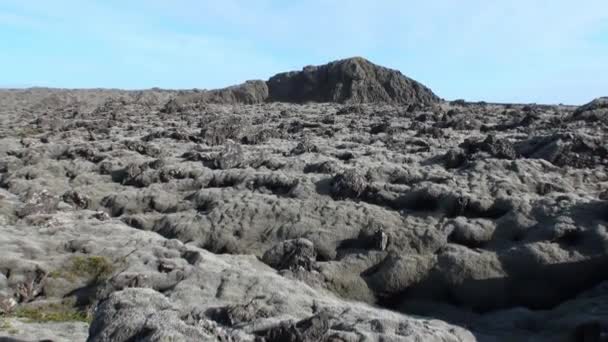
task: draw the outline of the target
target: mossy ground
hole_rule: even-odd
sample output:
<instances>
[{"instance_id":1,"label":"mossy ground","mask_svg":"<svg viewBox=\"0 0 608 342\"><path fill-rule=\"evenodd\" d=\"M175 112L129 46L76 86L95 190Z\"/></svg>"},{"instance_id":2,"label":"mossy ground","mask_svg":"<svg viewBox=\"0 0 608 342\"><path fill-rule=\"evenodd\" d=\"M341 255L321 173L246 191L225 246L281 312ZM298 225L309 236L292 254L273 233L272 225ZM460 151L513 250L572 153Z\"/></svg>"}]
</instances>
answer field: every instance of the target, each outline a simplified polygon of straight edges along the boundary
<instances>
[{"instance_id":1,"label":"mossy ground","mask_svg":"<svg viewBox=\"0 0 608 342\"><path fill-rule=\"evenodd\" d=\"M57 270L50 272L49 276L52 278L65 278L69 280L74 280L78 278L85 278L99 280L103 280L110 277L114 270L114 265L109 259L103 256L73 256L65 269Z\"/></svg>"},{"instance_id":2,"label":"mossy ground","mask_svg":"<svg viewBox=\"0 0 608 342\"><path fill-rule=\"evenodd\" d=\"M90 323L91 319L90 315L86 311L81 311L75 308L68 303L53 303L39 306L27 306L18 308L10 314L10 317L22 318L37 323L60 322L66 322L77 321Z\"/></svg>"},{"instance_id":3,"label":"mossy ground","mask_svg":"<svg viewBox=\"0 0 608 342\"><path fill-rule=\"evenodd\" d=\"M72 258L72 264L71 271L75 274L82 276L97 277L95 278L104 279L110 276L114 269L112 262L105 257L101 256L88 256L86 257L80 256Z\"/></svg>"},{"instance_id":4,"label":"mossy ground","mask_svg":"<svg viewBox=\"0 0 608 342\"><path fill-rule=\"evenodd\" d=\"M23 128L16 130L15 135L22 138L26 138L39 135L45 132L42 129L34 127L23 127Z\"/></svg>"},{"instance_id":5,"label":"mossy ground","mask_svg":"<svg viewBox=\"0 0 608 342\"><path fill-rule=\"evenodd\" d=\"M4 319L0 319L0 331L5 332L12 335L19 333L19 331L15 328L13 326L10 322Z\"/></svg>"}]
</instances>

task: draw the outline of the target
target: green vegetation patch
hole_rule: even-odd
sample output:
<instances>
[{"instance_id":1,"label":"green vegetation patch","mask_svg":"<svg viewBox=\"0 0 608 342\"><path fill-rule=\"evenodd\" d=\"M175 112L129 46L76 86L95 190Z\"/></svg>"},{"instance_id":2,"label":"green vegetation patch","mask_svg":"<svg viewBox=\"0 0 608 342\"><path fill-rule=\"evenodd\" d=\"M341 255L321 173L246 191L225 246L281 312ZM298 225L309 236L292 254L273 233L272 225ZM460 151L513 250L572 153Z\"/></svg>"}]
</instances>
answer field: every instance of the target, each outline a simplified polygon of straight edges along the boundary
<instances>
[{"instance_id":1,"label":"green vegetation patch","mask_svg":"<svg viewBox=\"0 0 608 342\"><path fill-rule=\"evenodd\" d=\"M81 276L96 277L94 278L104 279L110 277L114 269L112 262L105 257L101 256L77 256L72 259L71 272L77 275Z\"/></svg>"},{"instance_id":2,"label":"green vegetation patch","mask_svg":"<svg viewBox=\"0 0 608 342\"><path fill-rule=\"evenodd\" d=\"M42 306L21 307L12 312L10 316L20 318L26 319L32 322L42 323L49 322L66 322L77 321L90 323L90 316L87 312L83 312L65 304L50 304Z\"/></svg>"},{"instance_id":3,"label":"green vegetation patch","mask_svg":"<svg viewBox=\"0 0 608 342\"><path fill-rule=\"evenodd\" d=\"M42 134L45 131L40 128L34 127L23 127L21 128L16 130L15 135L24 138L30 137Z\"/></svg>"},{"instance_id":4,"label":"green vegetation patch","mask_svg":"<svg viewBox=\"0 0 608 342\"><path fill-rule=\"evenodd\" d=\"M2 319L0 321L0 331L3 331L8 333L12 335L19 333L19 331L13 327L11 323L9 321Z\"/></svg>"},{"instance_id":5,"label":"green vegetation patch","mask_svg":"<svg viewBox=\"0 0 608 342\"><path fill-rule=\"evenodd\" d=\"M66 269L52 271L49 275L52 278L65 278L71 280L78 278L86 278L100 280L108 279L114 271L113 263L107 258L103 256L75 256L71 258Z\"/></svg>"}]
</instances>

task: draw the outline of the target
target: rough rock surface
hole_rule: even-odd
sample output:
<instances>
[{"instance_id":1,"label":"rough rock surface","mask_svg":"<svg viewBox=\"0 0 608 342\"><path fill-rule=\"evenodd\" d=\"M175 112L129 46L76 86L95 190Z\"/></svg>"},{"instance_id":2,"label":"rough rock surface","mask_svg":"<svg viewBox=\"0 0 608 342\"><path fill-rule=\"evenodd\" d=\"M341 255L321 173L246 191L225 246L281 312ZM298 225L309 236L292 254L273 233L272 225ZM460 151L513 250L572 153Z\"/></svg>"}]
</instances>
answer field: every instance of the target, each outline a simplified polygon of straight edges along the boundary
<instances>
[{"instance_id":1,"label":"rough rock surface","mask_svg":"<svg viewBox=\"0 0 608 342\"><path fill-rule=\"evenodd\" d=\"M440 98L435 95L431 90L418 82L405 76L401 72L376 65L361 57L355 57L317 66L308 66L299 71L295 71L277 74L266 81L256 80L218 90L182 92L167 102L161 111L168 113L175 113L190 110L197 110L210 103L221 104L255 104L267 102L306 103L307 102L330 102L350 104L373 103L385 103L416 105L428 105L440 102Z\"/></svg>"},{"instance_id":2,"label":"rough rock surface","mask_svg":"<svg viewBox=\"0 0 608 342\"><path fill-rule=\"evenodd\" d=\"M321 102L356 103L375 103L430 104L438 102L439 98L429 89L417 82L403 75L399 71L393 70L376 65L361 57L356 57L330 63L322 66L307 66L301 71L282 73L271 77L267 83L271 101L303 103L308 101Z\"/></svg>"},{"instance_id":3,"label":"rough rock surface","mask_svg":"<svg viewBox=\"0 0 608 342\"><path fill-rule=\"evenodd\" d=\"M601 341L608 331L608 232L608 164L606 124L591 117L572 120L582 107L452 102L415 106L392 103L347 105L331 103L231 105L207 103L173 111L167 104L184 93L160 90L140 91L31 89L0 91L0 336L23 340L108 341L218 340L223 341L317 341Z\"/></svg>"},{"instance_id":4,"label":"rough rock surface","mask_svg":"<svg viewBox=\"0 0 608 342\"><path fill-rule=\"evenodd\" d=\"M600 97L580 107L573 113L572 118L575 120L598 121L608 123L608 97Z\"/></svg>"},{"instance_id":5,"label":"rough rock surface","mask_svg":"<svg viewBox=\"0 0 608 342\"><path fill-rule=\"evenodd\" d=\"M221 89L206 91L183 92L179 93L173 98L166 102L161 111L168 114L178 113L188 109L192 110L196 110L209 103L214 104L255 104L265 102L269 96L268 87L265 81L257 80L252 80L239 85L232 86Z\"/></svg>"}]
</instances>

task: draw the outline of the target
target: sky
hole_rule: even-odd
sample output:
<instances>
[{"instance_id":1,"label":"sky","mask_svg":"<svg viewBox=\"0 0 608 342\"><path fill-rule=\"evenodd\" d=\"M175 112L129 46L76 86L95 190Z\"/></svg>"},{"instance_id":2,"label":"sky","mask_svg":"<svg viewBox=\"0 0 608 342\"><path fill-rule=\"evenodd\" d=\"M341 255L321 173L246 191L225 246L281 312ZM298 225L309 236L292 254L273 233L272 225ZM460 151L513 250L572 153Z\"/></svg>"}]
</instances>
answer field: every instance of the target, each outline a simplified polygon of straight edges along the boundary
<instances>
[{"instance_id":1,"label":"sky","mask_svg":"<svg viewBox=\"0 0 608 342\"><path fill-rule=\"evenodd\" d=\"M362 56L377 64L396 69L428 86L442 98L497 102L583 104L596 97L608 95L608 0L602 0L367 0L84 0L0 0L0 87L21 87L38 86L72 88L114 88L137 89L151 88L210 89L236 84L251 79L266 79L277 73L354 56Z\"/></svg>"}]
</instances>

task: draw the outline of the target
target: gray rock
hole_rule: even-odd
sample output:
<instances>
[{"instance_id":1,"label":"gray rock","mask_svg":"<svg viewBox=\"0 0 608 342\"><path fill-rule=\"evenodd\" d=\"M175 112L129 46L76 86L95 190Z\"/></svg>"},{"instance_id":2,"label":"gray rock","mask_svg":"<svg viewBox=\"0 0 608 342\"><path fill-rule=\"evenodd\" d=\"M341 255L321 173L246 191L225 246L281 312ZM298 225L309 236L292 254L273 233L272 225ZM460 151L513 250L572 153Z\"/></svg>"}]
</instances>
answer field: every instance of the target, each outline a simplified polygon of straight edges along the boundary
<instances>
[{"instance_id":1,"label":"gray rock","mask_svg":"<svg viewBox=\"0 0 608 342\"><path fill-rule=\"evenodd\" d=\"M400 72L378 66L360 57L355 57L330 63L322 66L308 66L299 72L291 72L279 74L270 78L268 82L269 96L271 101L293 102L300 103L308 101L350 103L388 103L431 104L439 101L438 97L425 87L401 74Z\"/></svg>"},{"instance_id":2,"label":"gray rock","mask_svg":"<svg viewBox=\"0 0 608 342\"><path fill-rule=\"evenodd\" d=\"M331 191L332 195L338 198L347 199L345 198L357 199L364 195L368 188L366 177L354 169L349 169L335 175L334 176L331 181Z\"/></svg>"},{"instance_id":3,"label":"gray rock","mask_svg":"<svg viewBox=\"0 0 608 342\"><path fill-rule=\"evenodd\" d=\"M577 120L583 120L589 122L593 122L600 121L607 122L608 118L608 97L601 97L595 99L588 103L576 109L572 115L572 119Z\"/></svg>"},{"instance_id":4,"label":"gray rock","mask_svg":"<svg viewBox=\"0 0 608 342\"><path fill-rule=\"evenodd\" d=\"M245 122L241 117L232 115L227 117L215 119L201 124L202 125L200 135L205 143L212 145L222 145L228 140L238 141L243 129Z\"/></svg>"},{"instance_id":5,"label":"gray rock","mask_svg":"<svg viewBox=\"0 0 608 342\"><path fill-rule=\"evenodd\" d=\"M88 342L115 342L139 340L162 341L169 339L176 341L211 340L219 340L221 332L208 332L206 329L188 324L181 319L178 309L173 306L170 301L161 294L153 290L147 289L128 289L113 294L98 306L95 319L90 326Z\"/></svg>"},{"instance_id":6,"label":"gray rock","mask_svg":"<svg viewBox=\"0 0 608 342\"><path fill-rule=\"evenodd\" d=\"M309 140L307 139L306 139L300 142L299 142L297 146L293 148L290 152L290 155L300 155L306 153L318 153L320 149Z\"/></svg>"},{"instance_id":7,"label":"gray rock","mask_svg":"<svg viewBox=\"0 0 608 342\"><path fill-rule=\"evenodd\" d=\"M493 236L495 227L493 226L492 221L480 219L468 220L462 217L458 217L450 222L447 229L452 231L447 239L452 243L459 244L473 248L481 247L491 241Z\"/></svg>"},{"instance_id":8,"label":"gray rock","mask_svg":"<svg viewBox=\"0 0 608 342\"><path fill-rule=\"evenodd\" d=\"M296 323L289 322L285 322L262 333L266 342L279 342L283 341L288 342L308 342L321 341L326 339L330 328L330 317L323 313L311 317Z\"/></svg>"},{"instance_id":9,"label":"gray rock","mask_svg":"<svg viewBox=\"0 0 608 342\"><path fill-rule=\"evenodd\" d=\"M160 112L169 114L180 113L190 109L195 110L209 104L257 104L267 102L278 102L301 103L312 101L316 102L413 104L428 105L441 101L432 91L421 84L405 76L398 71L378 66L361 57L356 57L337 61L320 66L305 66L302 71L281 73L271 77L268 81L254 80L226 88L207 91L184 92L166 102Z\"/></svg>"},{"instance_id":10,"label":"gray rock","mask_svg":"<svg viewBox=\"0 0 608 342\"><path fill-rule=\"evenodd\" d=\"M230 143L226 144L224 148L217 157L214 161L214 167L223 170L241 167L245 165L245 158L241 146L235 143Z\"/></svg>"},{"instance_id":11,"label":"gray rock","mask_svg":"<svg viewBox=\"0 0 608 342\"><path fill-rule=\"evenodd\" d=\"M466 161L467 160L466 155L463 151L454 149L450 149L445 155L444 157L445 161L445 167L449 169L457 168L462 166Z\"/></svg>"},{"instance_id":12,"label":"gray rock","mask_svg":"<svg viewBox=\"0 0 608 342\"><path fill-rule=\"evenodd\" d=\"M0 294L12 311L61 304L67 309L94 314L91 339L194 340L216 339L250 341L276 335L284 339L399 341L561 341L603 337L607 308L604 268L608 253L606 190L607 137L603 118L601 102L580 111L570 106L435 102L422 87L361 60L348 60L276 78L288 82L294 93L280 95L311 102L296 104L272 102L273 91L258 83L217 91L148 91L27 89L0 91ZM86 322L35 322L3 315L15 329L0 332L22 340L84 341L88 335ZM326 80L316 76L324 70L345 78ZM309 84L327 85L331 88L303 89Z\"/></svg>"},{"instance_id":13,"label":"gray rock","mask_svg":"<svg viewBox=\"0 0 608 342\"><path fill-rule=\"evenodd\" d=\"M468 140L460 146L465 149L467 153L472 154L481 151L485 152L489 154L493 157L503 159L516 159L518 155L515 149L511 143L503 139L499 139L492 135L488 135L483 141L479 142L475 142Z\"/></svg>"},{"instance_id":14,"label":"gray rock","mask_svg":"<svg viewBox=\"0 0 608 342\"><path fill-rule=\"evenodd\" d=\"M278 270L287 269L296 270L301 267L307 270L311 270L315 263L316 259L316 251L313 243L307 239L302 238L294 240L287 240L276 245L264 253L262 257L262 261L272 267Z\"/></svg>"}]
</instances>

